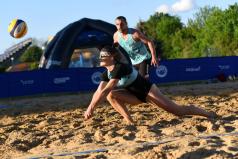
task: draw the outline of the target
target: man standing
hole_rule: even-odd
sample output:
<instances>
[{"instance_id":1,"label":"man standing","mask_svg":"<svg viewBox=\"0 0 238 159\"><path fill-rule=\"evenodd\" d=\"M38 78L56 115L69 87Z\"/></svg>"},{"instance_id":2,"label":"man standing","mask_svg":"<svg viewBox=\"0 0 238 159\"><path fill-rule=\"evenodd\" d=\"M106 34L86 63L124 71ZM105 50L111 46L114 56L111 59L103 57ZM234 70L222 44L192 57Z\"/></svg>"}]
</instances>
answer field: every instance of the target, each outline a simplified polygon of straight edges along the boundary
<instances>
[{"instance_id":1,"label":"man standing","mask_svg":"<svg viewBox=\"0 0 238 159\"><path fill-rule=\"evenodd\" d=\"M117 32L115 32L113 37L114 39L114 44L119 44L128 54L130 58L132 63L142 76L144 77L148 74L147 67L147 63L146 61L151 59L151 65L156 66L158 65L158 61L156 59L156 54L154 45L152 41L146 37L141 32L137 30L132 28L128 28L127 21L125 17L124 16L120 16L116 18L115 23L115 24L117 28ZM145 44L149 46L150 54L148 51L145 45Z\"/></svg>"}]
</instances>

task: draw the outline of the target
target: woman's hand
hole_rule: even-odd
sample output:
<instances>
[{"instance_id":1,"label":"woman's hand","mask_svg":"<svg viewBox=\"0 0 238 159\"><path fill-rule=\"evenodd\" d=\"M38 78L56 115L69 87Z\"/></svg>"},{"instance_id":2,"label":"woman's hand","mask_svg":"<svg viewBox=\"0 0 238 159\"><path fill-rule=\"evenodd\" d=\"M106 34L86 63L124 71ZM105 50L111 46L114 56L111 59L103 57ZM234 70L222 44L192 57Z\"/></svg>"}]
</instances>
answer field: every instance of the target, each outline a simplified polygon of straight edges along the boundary
<instances>
[{"instance_id":1,"label":"woman's hand","mask_svg":"<svg viewBox=\"0 0 238 159\"><path fill-rule=\"evenodd\" d=\"M91 108L90 105L84 114L85 120L90 119L93 115L93 108Z\"/></svg>"}]
</instances>

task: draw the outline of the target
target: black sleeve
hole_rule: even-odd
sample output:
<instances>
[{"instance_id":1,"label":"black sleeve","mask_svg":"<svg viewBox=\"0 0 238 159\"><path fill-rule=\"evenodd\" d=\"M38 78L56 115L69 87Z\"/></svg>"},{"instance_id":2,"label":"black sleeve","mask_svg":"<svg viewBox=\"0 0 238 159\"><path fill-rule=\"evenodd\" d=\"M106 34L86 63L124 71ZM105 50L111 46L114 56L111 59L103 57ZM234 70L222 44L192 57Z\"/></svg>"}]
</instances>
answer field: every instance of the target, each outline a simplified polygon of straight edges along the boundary
<instances>
[{"instance_id":1,"label":"black sleeve","mask_svg":"<svg viewBox=\"0 0 238 159\"><path fill-rule=\"evenodd\" d=\"M112 73L111 74L111 79L121 79L122 77L127 75L131 73L131 71L130 67L127 67L127 65L119 64L117 64L114 69Z\"/></svg>"},{"instance_id":2,"label":"black sleeve","mask_svg":"<svg viewBox=\"0 0 238 159\"><path fill-rule=\"evenodd\" d=\"M108 82L109 80L108 76L107 75L107 71L104 71L101 75L101 81L105 81Z\"/></svg>"},{"instance_id":3,"label":"black sleeve","mask_svg":"<svg viewBox=\"0 0 238 159\"><path fill-rule=\"evenodd\" d=\"M117 64L116 64L114 69L113 70L110 74L110 76L111 76L109 80L108 76L107 71L103 72L101 75L101 81L105 81L107 82L111 79L120 79L125 76L130 74L132 70L132 67L129 65L127 65L119 63Z\"/></svg>"}]
</instances>

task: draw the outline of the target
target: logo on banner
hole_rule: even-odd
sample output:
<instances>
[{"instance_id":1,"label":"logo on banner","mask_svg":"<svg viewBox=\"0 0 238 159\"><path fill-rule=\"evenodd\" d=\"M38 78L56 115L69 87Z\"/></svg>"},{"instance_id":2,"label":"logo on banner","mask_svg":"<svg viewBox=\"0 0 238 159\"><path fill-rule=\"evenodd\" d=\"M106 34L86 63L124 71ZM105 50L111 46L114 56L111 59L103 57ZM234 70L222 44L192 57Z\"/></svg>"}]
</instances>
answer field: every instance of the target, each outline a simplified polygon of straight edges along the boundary
<instances>
[{"instance_id":1,"label":"logo on banner","mask_svg":"<svg viewBox=\"0 0 238 159\"><path fill-rule=\"evenodd\" d=\"M30 85L34 84L34 80L21 80L19 81L23 84L21 85Z\"/></svg>"},{"instance_id":2,"label":"logo on banner","mask_svg":"<svg viewBox=\"0 0 238 159\"><path fill-rule=\"evenodd\" d=\"M54 78L53 82L55 83L53 84L59 84L66 83L69 79L70 81L70 77L62 77L58 78Z\"/></svg>"},{"instance_id":3,"label":"logo on banner","mask_svg":"<svg viewBox=\"0 0 238 159\"><path fill-rule=\"evenodd\" d=\"M193 67L195 68L192 67L188 68L187 67L185 71L188 72L197 72L201 70L201 67L199 65L198 67Z\"/></svg>"},{"instance_id":4,"label":"logo on banner","mask_svg":"<svg viewBox=\"0 0 238 159\"><path fill-rule=\"evenodd\" d=\"M156 69L156 75L161 78L163 78L167 75L168 71L167 67L163 65L161 65L157 68Z\"/></svg>"},{"instance_id":5,"label":"logo on banner","mask_svg":"<svg viewBox=\"0 0 238 159\"><path fill-rule=\"evenodd\" d=\"M101 79L100 77L102 73L100 72L94 72L91 77L91 79L93 83L98 85L100 83Z\"/></svg>"},{"instance_id":6,"label":"logo on banner","mask_svg":"<svg viewBox=\"0 0 238 159\"><path fill-rule=\"evenodd\" d=\"M225 70L230 69L230 65L220 65L218 66L221 70Z\"/></svg>"}]
</instances>

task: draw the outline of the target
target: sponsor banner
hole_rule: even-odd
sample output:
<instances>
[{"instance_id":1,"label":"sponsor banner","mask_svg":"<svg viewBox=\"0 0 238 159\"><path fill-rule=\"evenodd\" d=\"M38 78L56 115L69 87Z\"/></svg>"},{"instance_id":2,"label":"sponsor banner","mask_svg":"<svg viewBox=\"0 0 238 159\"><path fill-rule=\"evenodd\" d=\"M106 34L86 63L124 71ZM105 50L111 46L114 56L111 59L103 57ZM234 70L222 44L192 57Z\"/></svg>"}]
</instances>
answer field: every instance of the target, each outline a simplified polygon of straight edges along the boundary
<instances>
[{"instance_id":1,"label":"sponsor banner","mask_svg":"<svg viewBox=\"0 0 238 159\"><path fill-rule=\"evenodd\" d=\"M48 93L49 92L73 92L79 90L78 81L82 80L80 78L80 75L77 79L76 77L77 75L77 71L74 69L51 69L47 70L43 70L45 71L44 82L44 91Z\"/></svg>"},{"instance_id":2,"label":"sponsor banner","mask_svg":"<svg viewBox=\"0 0 238 159\"><path fill-rule=\"evenodd\" d=\"M78 72L78 76L80 76L79 86L79 90L82 91L86 91L95 90L98 86L99 82L100 84L101 78L101 73L106 69L104 68L81 68L77 70Z\"/></svg>"},{"instance_id":3,"label":"sponsor banner","mask_svg":"<svg viewBox=\"0 0 238 159\"><path fill-rule=\"evenodd\" d=\"M43 76L44 78L45 74L43 71L38 70L36 71L30 71L16 72L8 73L4 74L8 77L8 83L7 83L9 90L9 95L10 97L15 96L32 95L45 92L44 87L44 81Z\"/></svg>"},{"instance_id":4,"label":"sponsor banner","mask_svg":"<svg viewBox=\"0 0 238 159\"><path fill-rule=\"evenodd\" d=\"M7 97L22 96L38 94L46 93L59 92L69 92L90 91L95 90L100 82L100 77L105 68L72 68L70 69L46 69L31 71L16 72L8 73L4 73L0 74L0 87L1 85L0 97ZM196 59L187 59L165 60L160 61L159 67L150 68L150 80L154 83L176 82L183 81L204 80L217 78L220 75L224 75L226 78L230 75L238 76L238 69L237 65L238 57L231 56L233 57L200 58Z\"/></svg>"},{"instance_id":5,"label":"sponsor banner","mask_svg":"<svg viewBox=\"0 0 238 159\"><path fill-rule=\"evenodd\" d=\"M206 58L186 59L164 60L161 61L159 67L154 67L150 69L150 80L155 83L175 82L184 81L202 80L213 79L222 74L226 76L231 75L238 75L238 69L237 65L238 57L232 56L228 57L216 57Z\"/></svg>"},{"instance_id":6,"label":"sponsor banner","mask_svg":"<svg viewBox=\"0 0 238 159\"><path fill-rule=\"evenodd\" d=\"M43 70L27 71L7 73L0 74L0 78L1 88L0 97L7 97L22 96L38 94L45 93L70 92L88 91L95 90L100 82L101 78L101 73L106 69L102 68L73 68L71 69L57 69Z\"/></svg>"}]
</instances>

